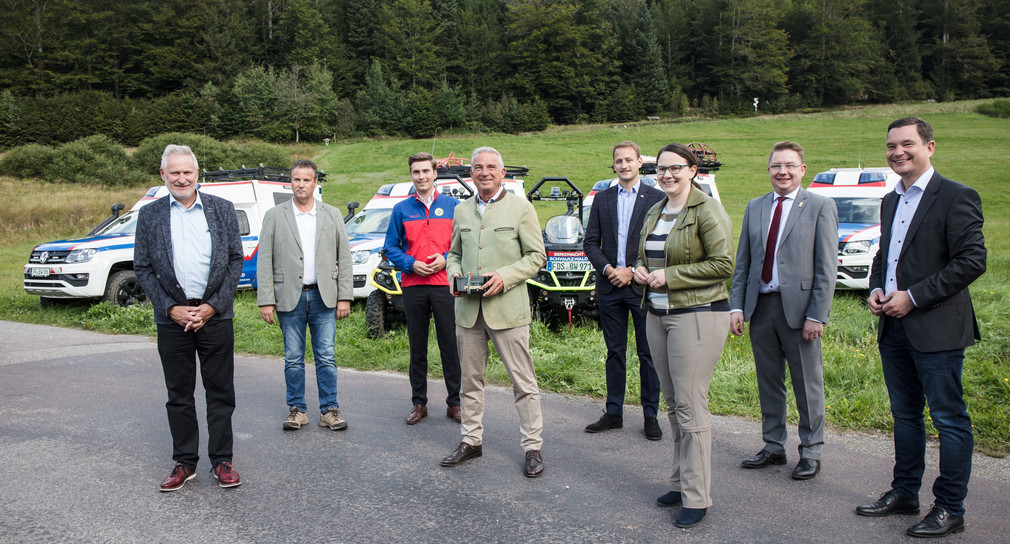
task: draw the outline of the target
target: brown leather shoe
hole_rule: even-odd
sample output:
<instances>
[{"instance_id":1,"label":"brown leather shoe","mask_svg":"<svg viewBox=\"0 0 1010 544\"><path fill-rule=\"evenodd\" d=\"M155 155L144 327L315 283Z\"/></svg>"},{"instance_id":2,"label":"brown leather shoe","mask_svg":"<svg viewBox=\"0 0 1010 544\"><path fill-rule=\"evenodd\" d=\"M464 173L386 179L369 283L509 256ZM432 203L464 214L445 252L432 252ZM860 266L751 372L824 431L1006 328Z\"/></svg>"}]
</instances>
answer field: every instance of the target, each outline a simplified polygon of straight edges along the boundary
<instances>
[{"instance_id":1,"label":"brown leather shoe","mask_svg":"<svg viewBox=\"0 0 1010 544\"><path fill-rule=\"evenodd\" d=\"M525 452L525 462L523 472L524 476L530 478L534 478L540 475L544 470L544 465L540 450L529 450Z\"/></svg>"},{"instance_id":2,"label":"brown leather shoe","mask_svg":"<svg viewBox=\"0 0 1010 544\"><path fill-rule=\"evenodd\" d=\"M461 423L461 411L460 406L448 406L446 412L447 417L451 418L457 423Z\"/></svg>"},{"instance_id":3,"label":"brown leather shoe","mask_svg":"<svg viewBox=\"0 0 1010 544\"><path fill-rule=\"evenodd\" d=\"M169 475L164 479L160 485L160 491L165 492L170 492L180 489L189 481L196 477L195 470L184 465L180 464L176 464Z\"/></svg>"},{"instance_id":4,"label":"brown leather shoe","mask_svg":"<svg viewBox=\"0 0 1010 544\"><path fill-rule=\"evenodd\" d=\"M453 467L459 465L468 460L475 457L481 457L482 453L482 445L471 445L465 442L460 442L452 454L442 459L440 465L447 467Z\"/></svg>"},{"instance_id":5,"label":"brown leather shoe","mask_svg":"<svg viewBox=\"0 0 1010 544\"><path fill-rule=\"evenodd\" d=\"M234 469L230 461L222 461L215 465L212 471L213 476L217 479L220 487L225 488L236 487L242 484L238 473Z\"/></svg>"},{"instance_id":6,"label":"brown leather shoe","mask_svg":"<svg viewBox=\"0 0 1010 544\"><path fill-rule=\"evenodd\" d=\"M426 405L415 404L413 407L406 420L406 425L413 425L419 423L423 418L427 417L428 413Z\"/></svg>"}]
</instances>

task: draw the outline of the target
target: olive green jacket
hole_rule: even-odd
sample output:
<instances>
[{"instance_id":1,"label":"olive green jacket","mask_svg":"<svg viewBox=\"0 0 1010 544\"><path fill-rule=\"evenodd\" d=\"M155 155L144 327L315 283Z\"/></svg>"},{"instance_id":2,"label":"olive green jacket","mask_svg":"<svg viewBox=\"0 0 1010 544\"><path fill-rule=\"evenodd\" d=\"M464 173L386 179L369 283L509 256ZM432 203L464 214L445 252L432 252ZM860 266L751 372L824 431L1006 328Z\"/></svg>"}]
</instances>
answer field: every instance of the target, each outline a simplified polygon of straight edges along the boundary
<instances>
[{"instance_id":1,"label":"olive green jacket","mask_svg":"<svg viewBox=\"0 0 1010 544\"><path fill-rule=\"evenodd\" d=\"M687 201L667 239L664 247L667 265L665 269L670 308L685 308L727 299L728 295L726 280L733 274L734 262L732 243L731 221L720 203L696 188L692 188ZM668 196L653 206L647 213L642 230L636 267L647 266L645 258L645 243L648 236L653 230L663 209L668 201ZM643 293L642 305L645 305L647 293Z\"/></svg>"},{"instance_id":2,"label":"olive green jacket","mask_svg":"<svg viewBox=\"0 0 1010 544\"><path fill-rule=\"evenodd\" d=\"M458 205L454 212L452 242L447 258L446 271L450 278L455 274L463 276L470 274L478 276L497 271L503 282L505 291L493 296L469 295L455 298L456 324L462 327L473 327L479 312L483 311L484 320L491 329L500 330L529 324L532 320L526 280L536 274L546 261L546 252L539 221L533 205L521 197L503 190L501 199L487 205L483 216L478 212L476 195Z\"/></svg>"}]
</instances>

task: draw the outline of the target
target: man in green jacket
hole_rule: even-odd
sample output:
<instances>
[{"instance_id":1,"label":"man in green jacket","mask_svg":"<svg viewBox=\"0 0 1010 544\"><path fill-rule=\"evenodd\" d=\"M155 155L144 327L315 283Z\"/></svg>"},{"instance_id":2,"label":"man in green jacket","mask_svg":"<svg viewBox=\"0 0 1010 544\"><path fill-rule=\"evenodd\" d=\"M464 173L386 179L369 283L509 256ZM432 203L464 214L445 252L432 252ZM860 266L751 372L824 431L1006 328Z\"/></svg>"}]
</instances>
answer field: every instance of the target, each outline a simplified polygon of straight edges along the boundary
<instances>
[{"instance_id":1,"label":"man in green jacket","mask_svg":"<svg viewBox=\"0 0 1010 544\"><path fill-rule=\"evenodd\" d=\"M471 162L472 178L478 192L475 197L457 206L454 216L453 236L446 269L450 278L473 276L484 277L482 292L457 296L455 306L457 338L462 372L461 395L463 439L452 453L441 461L442 466L453 467L482 454L482 420L484 409L484 376L489 352L488 341L493 342L511 379L523 437L521 444L525 452L524 476L538 477L545 470L541 454L543 426L539 390L529 346L530 306L525 281L536 273L547 259L539 222L534 208L528 201L505 190L502 186L505 170L501 154L493 148L483 147L474 150Z\"/></svg>"}]
</instances>

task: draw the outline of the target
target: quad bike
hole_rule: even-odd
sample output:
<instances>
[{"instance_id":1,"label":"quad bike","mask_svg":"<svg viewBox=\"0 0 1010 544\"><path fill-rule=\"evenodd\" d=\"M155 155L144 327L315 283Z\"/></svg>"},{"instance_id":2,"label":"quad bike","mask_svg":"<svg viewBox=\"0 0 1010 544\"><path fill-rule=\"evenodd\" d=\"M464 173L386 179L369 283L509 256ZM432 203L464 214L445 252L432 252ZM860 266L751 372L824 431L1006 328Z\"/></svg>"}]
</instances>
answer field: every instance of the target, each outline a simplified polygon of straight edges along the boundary
<instances>
[{"instance_id":1,"label":"quad bike","mask_svg":"<svg viewBox=\"0 0 1010 544\"><path fill-rule=\"evenodd\" d=\"M582 219L584 194L566 177L544 177L526 194L529 201L565 202L567 206L566 214L550 217L547 221L543 232L547 261L540 271L527 281L531 305L534 311L544 318L567 322L571 332L573 316L578 314L591 315L599 310L595 291L596 271L583 250L584 229Z\"/></svg>"}]
</instances>

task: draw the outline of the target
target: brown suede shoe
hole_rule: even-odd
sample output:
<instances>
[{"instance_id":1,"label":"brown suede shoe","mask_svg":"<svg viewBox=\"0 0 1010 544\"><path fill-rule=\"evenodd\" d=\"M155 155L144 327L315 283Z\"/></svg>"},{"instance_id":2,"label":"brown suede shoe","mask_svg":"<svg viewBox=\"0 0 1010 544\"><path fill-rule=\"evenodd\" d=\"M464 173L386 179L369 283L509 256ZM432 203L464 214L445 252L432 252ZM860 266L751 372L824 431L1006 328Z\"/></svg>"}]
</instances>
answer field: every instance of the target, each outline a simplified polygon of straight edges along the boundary
<instances>
[{"instance_id":1,"label":"brown suede shoe","mask_svg":"<svg viewBox=\"0 0 1010 544\"><path fill-rule=\"evenodd\" d=\"M169 475L164 479L160 485L160 491L165 492L170 492L180 489L189 481L196 477L195 470L184 465L180 464L176 464Z\"/></svg>"},{"instance_id":2,"label":"brown suede shoe","mask_svg":"<svg viewBox=\"0 0 1010 544\"><path fill-rule=\"evenodd\" d=\"M447 417L451 418L457 423L461 423L461 411L460 406L448 406L446 412Z\"/></svg>"},{"instance_id":3,"label":"brown suede shoe","mask_svg":"<svg viewBox=\"0 0 1010 544\"><path fill-rule=\"evenodd\" d=\"M452 467L457 466L470 459L476 457L482 456L482 445L473 446L465 442L460 442L457 446L453 453L441 460L441 465L447 467Z\"/></svg>"},{"instance_id":4,"label":"brown suede shoe","mask_svg":"<svg viewBox=\"0 0 1010 544\"><path fill-rule=\"evenodd\" d=\"M427 407L425 405L415 404L406 419L406 425L413 425L419 423L423 418L427 417L428 413Z\"/></svg>"}]
</instances>

